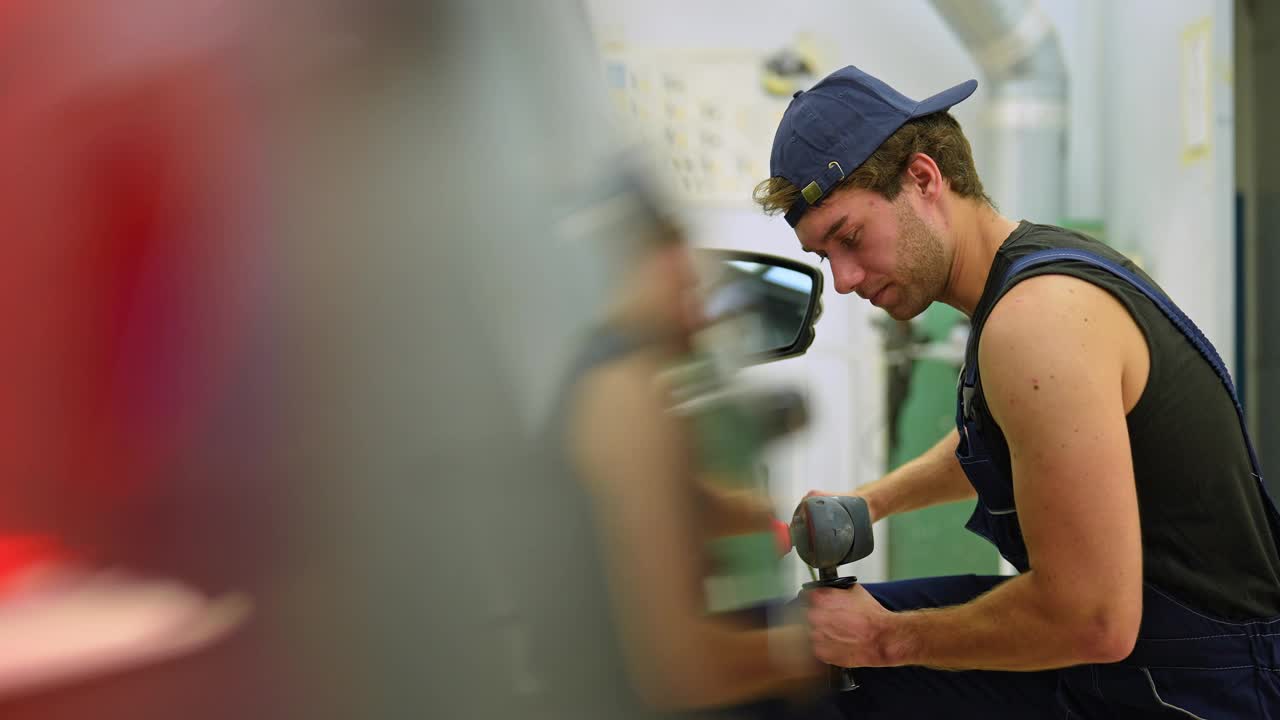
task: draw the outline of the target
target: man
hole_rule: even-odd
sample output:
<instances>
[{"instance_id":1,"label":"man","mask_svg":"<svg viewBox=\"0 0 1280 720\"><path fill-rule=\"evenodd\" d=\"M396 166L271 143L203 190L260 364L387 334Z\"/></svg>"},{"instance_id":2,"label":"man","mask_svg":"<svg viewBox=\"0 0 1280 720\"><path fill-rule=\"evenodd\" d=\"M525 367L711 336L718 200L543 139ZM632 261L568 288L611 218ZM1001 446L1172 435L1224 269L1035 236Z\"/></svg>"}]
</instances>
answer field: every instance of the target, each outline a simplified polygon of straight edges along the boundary
<instances>
[{"instance_id":1,"label":"man","mask_svg":"<svg viewBox=\"0 0 1280 720\"><path fill-rule=\"evenodd\" d=\"M809 619L814 653L827 663L858 668L861 688L838 698L849 717L1265 717L1280 707L1280 687L1273 672L1280 647L1280 558L1276 548L1277 514L1264 488L1225 369L1201 334L1130 261L1098 242L1069 230L1002 217L985 194L963 132L947 111L977 88L972 80L917 103L855 67L846 67L796 96L784 115L772 147L771 178L758 185L755 197L767 212L784 212L803 249L829 262L837 291L857 294L901 321L916 316L936 300L967 313L973 328L957 398L957 429L920 457L860 490L876 519L948 501L978 498L968 528L989 539L1020 572L1017 576L929 578L810 593Z\"/></svg>"},{"instance_id":2,"label":"man","mask_svg":"<svg viewBox=\"0 0 1280 720\"><path fill-rule=\"evenodd\" d=\"M804 629L798 626L766 627L755 618L707 614L704 581L713 561L704 549L712 537L770 530L768 499L727 490L703 478L694 425L669 411L675 401L664 373L689 355L693 334L705 325L693 259L679 231L662 220L640 189L621 177L597 183L596 193L562 225L581 229L584 238L566 237L575 244L608 238L622 245L615 289L603 320L585 336L581 350L569 367L543 447L551 470L527 502L532 505L556 498L526 535L538 542L525 544L532 554L524 565L538 568L538 579L526 583L519 601L532 629L530 645L533 717L600 717L601 709L584 706L585 691L608 692L615 698L608 717L652 717L638 708L683 713L724 710L728 717L783 717L787 707L776 699L808 690L824 675L807 652ZM575 567L546 559L584 556Z\"/></svg>"}]
</instances>

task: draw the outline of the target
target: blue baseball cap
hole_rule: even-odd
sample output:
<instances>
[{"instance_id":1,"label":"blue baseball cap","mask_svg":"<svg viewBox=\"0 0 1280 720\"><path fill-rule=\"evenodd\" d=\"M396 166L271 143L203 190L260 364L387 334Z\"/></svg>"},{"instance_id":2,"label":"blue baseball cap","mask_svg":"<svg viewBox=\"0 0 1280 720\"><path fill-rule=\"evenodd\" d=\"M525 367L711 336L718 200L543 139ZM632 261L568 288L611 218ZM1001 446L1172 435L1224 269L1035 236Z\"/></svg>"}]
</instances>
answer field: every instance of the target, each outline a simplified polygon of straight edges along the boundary
<instances>
[{"instance_id":1,"label":"blue baseball cap","mask_svg":"<svg viewBox=\"0 0 1280 720\"><path fill-rule=\"evenodd\" d=\"M850 65L831 74L806 91L797 92L784 114L775 136L771 157L771 176L782 177L801 189L801 196L784 216L793 229L808 209L817 204L842 180L864 162L896 131L909 120L945 110L969 97L977 88L977 81L972 79L918 102L903 95L882 81Z\"/></svg>"}]
</instances>

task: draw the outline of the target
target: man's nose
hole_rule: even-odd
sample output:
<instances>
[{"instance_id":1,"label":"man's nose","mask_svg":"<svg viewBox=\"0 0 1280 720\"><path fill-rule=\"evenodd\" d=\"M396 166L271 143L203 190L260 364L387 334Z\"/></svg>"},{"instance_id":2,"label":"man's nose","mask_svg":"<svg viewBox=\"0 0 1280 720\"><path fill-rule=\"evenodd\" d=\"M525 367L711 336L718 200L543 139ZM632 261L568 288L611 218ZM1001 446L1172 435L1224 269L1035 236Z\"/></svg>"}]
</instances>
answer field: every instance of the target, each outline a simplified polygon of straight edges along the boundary
<instances>
[{"instance_id":1,"label":"man's nose","mask_svg":"<svg viewBox=\"0 0 1280 720\"><path fill-rule=\"evenodd\" d=\"M841 294L849 294L854 292L859 285L865 278L865 272L854 263L845 261L837 263L831 263L834 285L837 292Z\"/></svg>"}]
</instances>

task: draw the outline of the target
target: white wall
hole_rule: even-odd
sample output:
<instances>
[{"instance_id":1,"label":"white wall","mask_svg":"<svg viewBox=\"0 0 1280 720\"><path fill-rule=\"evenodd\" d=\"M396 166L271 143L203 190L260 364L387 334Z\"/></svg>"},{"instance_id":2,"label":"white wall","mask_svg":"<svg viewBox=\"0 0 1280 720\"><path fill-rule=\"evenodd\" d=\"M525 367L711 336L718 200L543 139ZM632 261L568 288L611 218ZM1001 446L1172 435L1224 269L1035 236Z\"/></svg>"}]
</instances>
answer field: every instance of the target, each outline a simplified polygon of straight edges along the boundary
<instances>
[{"instance_id":1,"label":"white wall","mask_svg":"<svg viewBox=\"0 0 1280 720\"><path fill-rule=\"evenodd\" d=\"M1104 72L1102 45L1103 0L1040 0L1040 4L1053 23L1068 73L1068 116L1067 129L1065 218L1076 220L1103 220L1105 204L1102 182L1105 164L1102 149L1103 94L1102 83ZM1040 222L1057 222L1057 219L1043 218Z\"/></svg>"},{"instance_id":2,"label":"white wall","mask_svg":"<svg viewBox=\"0 0 1280 720\"><path fill-rule=\"evenodd\" d=\"M1229 366L1234 367L1234 212L1233 103L1231 82L1233 6L1230 0L1128 0L1103 5L1103 127L1105 216L1108 234L1116 248L1138 250L1146 268L1214 343ZM1182 156L1181 40L1185 29L1204 18L1212 22L1212 115L1210 148L1207 156L1189 163Z\"/></svg>"},{"instance_id":3,"label":"white wall","mask_svg":"<svg viewBox=\"0 0 1280 720\"><path fill-rule=\"evenodd\" d=\"M1039 0L1057 30L1069 76L1069 119L1067 143L1067 218L1105 221L1105 240L1122 251L1133 254L1205 332L1229 365L1234 367L1234 118L1232 78L1233 3L1228 0ZM1182 36L1190 25L1208 19L1211 24L1212 72L1212 116L1210 149L1205 158L1185 162L1182 150Z\"/></svg>"}]
</instances>

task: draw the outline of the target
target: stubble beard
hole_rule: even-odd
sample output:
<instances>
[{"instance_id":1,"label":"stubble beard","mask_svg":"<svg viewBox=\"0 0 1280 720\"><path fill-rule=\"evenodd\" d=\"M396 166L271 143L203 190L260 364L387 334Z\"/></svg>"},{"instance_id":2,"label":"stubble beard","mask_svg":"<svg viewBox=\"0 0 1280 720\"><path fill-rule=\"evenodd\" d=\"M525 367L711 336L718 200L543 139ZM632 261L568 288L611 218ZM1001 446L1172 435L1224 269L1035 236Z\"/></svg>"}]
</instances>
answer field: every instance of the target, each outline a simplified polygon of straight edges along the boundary
<instances>
[{"instance_id":1,"label":"stubble beard","mask_svg":"<svg viewBox=\"0 0 1280 720\"><path fill-rule=\"evenodd\" d=\"M890 309L891 316L898 320L910 319L922 313L932 302L941 297L946 285L948 269L942 239L904 202L897 205L897 216L900 239L896 261L900 283L897 288L901 296L895 307Z\"/></svg>"}]
</instances>

